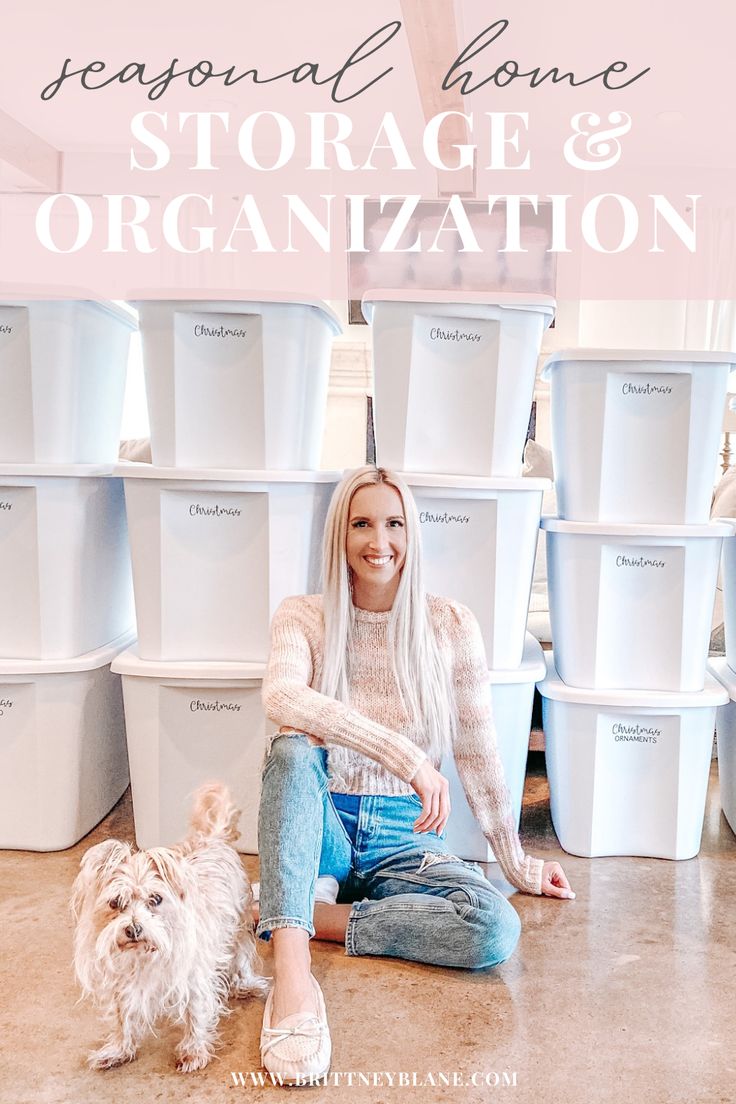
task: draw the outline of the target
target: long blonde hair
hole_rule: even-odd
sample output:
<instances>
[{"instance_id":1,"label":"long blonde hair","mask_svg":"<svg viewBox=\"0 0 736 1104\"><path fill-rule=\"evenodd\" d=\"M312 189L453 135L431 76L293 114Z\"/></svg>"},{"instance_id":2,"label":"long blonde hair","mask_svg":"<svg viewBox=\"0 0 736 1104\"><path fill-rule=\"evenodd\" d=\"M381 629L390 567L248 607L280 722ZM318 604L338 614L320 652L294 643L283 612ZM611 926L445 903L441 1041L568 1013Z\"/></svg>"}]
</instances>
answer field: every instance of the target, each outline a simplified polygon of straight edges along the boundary
<instances>
[{"instance_id":1,"label":"long blonde hair","mask_svg":"<svg viewBox=\"0 0 736 1104\"><path fill-rule=\"evenodd\" d=\"M401 497L405 516L406 556L388 623L388 640L396 685L404 708L412 720L422 725L428 740L430 757L437 759L451 747L455 724L455 707L449 672L442 658L428 608L422 580L422 562L419 516L410 490L398 475L385 469L369 465L347 473L335 489L327 515L323 549L323 604L325 627L324 660L320 685L320 692L350 705L349 687L355 617L346 549L350 503L355 492L362 487L384 483L394 487Z\"/></svg>"}]
</instances>

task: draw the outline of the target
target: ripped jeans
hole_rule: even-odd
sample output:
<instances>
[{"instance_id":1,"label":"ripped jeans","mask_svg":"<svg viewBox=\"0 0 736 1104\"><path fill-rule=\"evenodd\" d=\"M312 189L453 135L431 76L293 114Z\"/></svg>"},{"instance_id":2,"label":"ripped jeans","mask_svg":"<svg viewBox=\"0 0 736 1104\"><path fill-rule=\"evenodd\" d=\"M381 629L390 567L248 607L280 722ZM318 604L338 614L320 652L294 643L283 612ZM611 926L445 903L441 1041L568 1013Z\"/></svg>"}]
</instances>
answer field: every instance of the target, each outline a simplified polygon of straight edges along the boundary
<instances>
[{"instance_id":1,"label":"ripped jeans","mask_svg":"<svg viewBox=\"0 0 736 1104\"><path fill-rule=\"evenodd\" d=\"M316 874L333 874L340 886L339 902L353 902L346 930L347 955L380 955L451 967L478 968L496 965L512 955L520 934L519 916L501 893L488 882L480 868L447 854L442 838L433 833L416 834L412 828L422 808L418 796L360 796L333 794L328 790L327 750L311 744L305 735L285 734L274 737L264 764L259 820L260 888L260 919L256 935L268 940L273 929L299 926L314 935L312 920Z\"/></svg>"}]
</instances>

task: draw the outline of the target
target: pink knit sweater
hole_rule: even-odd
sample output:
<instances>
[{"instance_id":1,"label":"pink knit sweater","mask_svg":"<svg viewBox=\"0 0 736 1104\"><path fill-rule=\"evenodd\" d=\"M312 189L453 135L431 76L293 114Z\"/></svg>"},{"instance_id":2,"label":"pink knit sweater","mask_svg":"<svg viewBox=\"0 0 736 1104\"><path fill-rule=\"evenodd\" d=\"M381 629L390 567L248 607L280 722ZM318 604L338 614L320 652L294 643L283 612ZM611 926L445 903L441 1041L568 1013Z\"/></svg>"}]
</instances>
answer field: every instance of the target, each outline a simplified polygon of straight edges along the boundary
<instances>
[{"instance_id":1,"label":"pink knit sweater","mask_svg":"<svg viewBox=\"0 0 736 1104\"><path fill-rule=\"evenodd\" d=\"M269 719L282 726L315 736L329 748L330 790L354 794L399 795L414 793L409 782L426 756L427 741L420 725L414 724L403 709L393 675L387 638L389 614L356 609L350 685L350 707L314 690L319 685L322 669L324 628L321 595L310 595L285 599L275 614L271 629L271 652L263 690L264 708ZM530 893L541 894L542 861L522 853L496 743L484 647L476 618L466 607L449 600L428 596L427 601L441 650L451 664L457 711L457 730L453 750L457 770L471 808L507 878L515 887Z\"/></svg>"}]
</instances>

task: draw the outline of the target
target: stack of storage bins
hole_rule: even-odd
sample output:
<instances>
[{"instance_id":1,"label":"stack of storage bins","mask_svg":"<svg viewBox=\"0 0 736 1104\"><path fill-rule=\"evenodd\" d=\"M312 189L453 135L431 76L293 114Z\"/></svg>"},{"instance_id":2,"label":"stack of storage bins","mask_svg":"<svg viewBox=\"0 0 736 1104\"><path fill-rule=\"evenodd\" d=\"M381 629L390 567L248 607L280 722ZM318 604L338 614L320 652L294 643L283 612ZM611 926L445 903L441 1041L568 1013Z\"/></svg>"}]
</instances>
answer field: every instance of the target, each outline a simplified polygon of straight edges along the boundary
<instances>
[{"instance_id":1,"label":"stack of storage bins","mask_svg":"<svg viewBox=\"0 0 736 1104\"><path fill-rule=\"evenodd\" d=\"M241 812L239 849L255 854L262 754L267 727L261 707L261 686L268 654L270 618L285 596L319 590L321 540L326 511L338 474L318 470L327 395L332 338L341 331L337 318L323 303L305 301L141 301L138 306L150 420L153 464L121 464L129 523L138 632L138 645L118 658L114 667L123 677L136 837L140 847L172 844L185 833L191 791L212 777L226 781Z\"/></svg>"},{"instance_id":2,"label":"stack of storage bins","mask_svg":"<svg viewBox=\"0 0 736 1104\"><path fill-rule=\"evenodd\" d=\"M132 316L111 304L83 301L0 301L0 683L0 847L56 851L73 845L106 815L128 786L128 772L120 679L109 671L112 659L132 641L133 607L122 484L110 475L117 457Z\"/></svg>"},{"instance_id":3,"label":"stack of storage bins","mask_svg":"<svg viewBox=\"0 0 736 1104\"><path fill-rule=\"evenodd\" d=\"M366 292L362 311L373 329L374 397L377 463L401 473L414 494L421 522L426 586L431 593L456 599L469 607L478 619L485 643L500 752L518 822L520 814L535 681L545 671L541 646L525 631L543 493L550 481L521 478L521 464L542 337L553 316L554 302L550 297L394 290ZM447 827L447 848L462 858L490 862L493 856L470 811L451 760L442 766L451 783L452 815Z\"/></svg>"},{"instance_id":4,"label":"stack of storage bins","mask_svg":"<svg viewBox=\"0 0 736 1104\"><path fill-rule=\"evenodd\" d=\"M699 850L708 781L716 708L724 699L724 690L705 672L721 543L730 528L707 523L728 377L736 358L730 353L580 351L556 353L544 367L551 384L552 438L559 518L545 518L554 653L540 689L545 701L545 734L552 817L562 847L577 855L636 855L677 859L693 857Z\"/></svg>"}]
</instances>

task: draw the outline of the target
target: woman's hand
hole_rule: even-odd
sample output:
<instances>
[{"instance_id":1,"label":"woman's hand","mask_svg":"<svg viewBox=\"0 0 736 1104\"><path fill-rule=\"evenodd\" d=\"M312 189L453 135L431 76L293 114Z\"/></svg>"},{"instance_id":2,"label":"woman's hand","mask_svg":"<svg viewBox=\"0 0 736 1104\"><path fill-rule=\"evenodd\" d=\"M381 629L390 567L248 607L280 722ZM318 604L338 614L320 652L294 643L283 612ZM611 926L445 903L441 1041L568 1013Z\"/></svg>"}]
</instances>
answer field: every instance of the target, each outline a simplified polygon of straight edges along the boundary
<instances>
[{"instance_id":1,"label":"woman's hand","mask_svg":"<svg viewBox=\"0 0 736 1104\"><path fill-rule=\"evenodd\" d=\"M554 861L548 861L543 864L541 893L547 896L568 899L575 899L575 894L571 889L568 881L560 864Z\"/></svg>"},{"instance_id":2,"label":"woman's hand","mask_svg":"<svg viewBox=\"0 0 736 1104\"><path fill-rule=\"evenodd\" d=\"M414 832L425 832L434 831L440 834L444 829L450 814L449 785L448 780L434 768L430 761L426 758L409 783L422 801L422 811L414 826Z\"/></svg>"}]
</instances>

